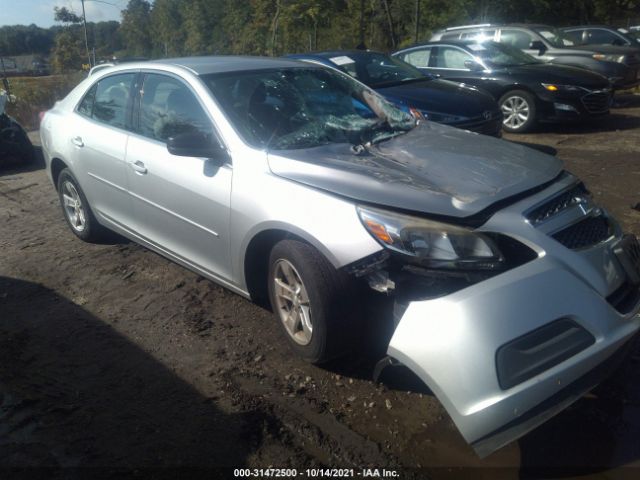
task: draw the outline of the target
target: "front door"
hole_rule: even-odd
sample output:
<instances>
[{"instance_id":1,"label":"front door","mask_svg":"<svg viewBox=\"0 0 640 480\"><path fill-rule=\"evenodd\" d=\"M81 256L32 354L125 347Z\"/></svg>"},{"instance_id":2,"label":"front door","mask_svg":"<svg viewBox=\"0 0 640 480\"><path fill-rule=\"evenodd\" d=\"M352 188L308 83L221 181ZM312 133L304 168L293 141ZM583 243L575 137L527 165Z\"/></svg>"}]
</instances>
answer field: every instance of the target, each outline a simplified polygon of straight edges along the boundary
<instances>
[{"instance_id":1,"label":"front door","mask_svg":"<svg viewBox=\"0 0 640 480\"><path fill-rule=\"evenodd\" d=\"M136 133L132 134L128 143L126 160L130 191L136 220L132 227L136 233L160 249L193 266L200 268L217 277L230 278L229 235L230 204L232 169L230 164L217 165L204 158L176 156L169 153L166 145L167 139L178 134L198 131L214 136L214 126L195 94L182 80L166 74L145 74L140 92Z\"/></svg>"}]
</instances>

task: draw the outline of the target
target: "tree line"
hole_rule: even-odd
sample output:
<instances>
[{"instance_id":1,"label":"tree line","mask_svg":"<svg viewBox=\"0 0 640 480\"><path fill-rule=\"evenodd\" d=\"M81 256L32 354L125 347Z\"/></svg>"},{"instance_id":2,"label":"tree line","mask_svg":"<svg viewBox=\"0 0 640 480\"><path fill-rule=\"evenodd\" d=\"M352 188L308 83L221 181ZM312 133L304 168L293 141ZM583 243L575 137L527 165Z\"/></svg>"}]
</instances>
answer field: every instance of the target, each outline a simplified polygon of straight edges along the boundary
<instances>
[{"instance_id":1,"label":"tree line","mask_svg":"<svg viewBox=\"0 0 640 480\"><path fill-rule=\"evenodd\" d=\"M460 0L154 0L130 0L121 14L121 22L87 23L87 43L97 59L128 56L159 57L208 54L238 54L271 55L303 51L352 48L361 45L378 50L388 51L427 39L434 30L453 25L492 22L532 22L558 25L601 23L623 26L640 23L640 0ZM88 62L81 19L78 15L64 8L57 8L52 13L59 24L46 30L34 25L0 27L0 55L15 55L27 53L50 54L52 66L58 71L73 70Z\"/></svg>"}]
</instances>

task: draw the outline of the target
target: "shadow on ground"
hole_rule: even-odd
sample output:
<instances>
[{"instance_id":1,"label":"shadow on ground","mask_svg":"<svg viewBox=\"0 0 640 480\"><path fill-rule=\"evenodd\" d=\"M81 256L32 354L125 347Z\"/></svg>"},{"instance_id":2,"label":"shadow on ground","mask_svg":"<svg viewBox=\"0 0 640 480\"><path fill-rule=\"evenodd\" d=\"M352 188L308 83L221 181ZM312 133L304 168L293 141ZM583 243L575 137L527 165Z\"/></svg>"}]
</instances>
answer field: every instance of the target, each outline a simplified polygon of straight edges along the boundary
<instances>
[{"instance_id":1,"label":"shadow on ground","mask_svg":"<svg viewBox=\"0 0 640 480\"><path fill-rule=\"evenodd\" d=\"M153 357L88 312L43 286L7 277L0 277L0 472L23 472L29 479L40 475L47 479L61 467L110 467L116 474L119 469L199 468L203 470L189 470L189 477L200 471L211 479L217 466L242 467L253 445L259 442L259 423L252 413L228 415L219 410L214 403L215 398L206 398Z\"/></svg>"}]
</instances>

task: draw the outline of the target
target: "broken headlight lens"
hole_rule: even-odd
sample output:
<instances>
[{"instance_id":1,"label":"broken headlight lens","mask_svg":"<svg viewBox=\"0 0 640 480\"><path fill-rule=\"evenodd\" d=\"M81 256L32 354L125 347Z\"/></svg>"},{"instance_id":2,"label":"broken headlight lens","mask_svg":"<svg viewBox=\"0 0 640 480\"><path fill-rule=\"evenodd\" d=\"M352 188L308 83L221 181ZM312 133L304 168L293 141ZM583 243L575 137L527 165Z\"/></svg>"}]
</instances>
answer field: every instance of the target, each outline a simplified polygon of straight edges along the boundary
<instances>
[{"instance_id":1,"label":"broken headlight lens","mask_svg":"<svg viewBox=\"0 0 640 480\"><path fill-rule=\"evenodd\" d=\"M408 256L411 262L426 267L434 268L491 270L504 267L505 258L490 237L469 229L399 213L367 207L358 206L358 213L363 224L370 234L388 249Z\"/></svg>"}]
</instances>

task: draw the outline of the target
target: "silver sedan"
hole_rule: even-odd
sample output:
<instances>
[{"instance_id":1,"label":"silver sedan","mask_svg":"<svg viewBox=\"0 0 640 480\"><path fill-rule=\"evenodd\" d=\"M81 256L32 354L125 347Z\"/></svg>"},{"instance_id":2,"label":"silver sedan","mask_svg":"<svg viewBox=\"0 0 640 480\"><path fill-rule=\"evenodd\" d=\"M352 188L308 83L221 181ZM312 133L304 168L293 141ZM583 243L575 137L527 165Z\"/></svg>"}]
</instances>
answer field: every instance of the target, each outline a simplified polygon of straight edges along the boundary
<instances>
[{"instance_id":1,"label":"silver sedan","mask_svg":"<svg viewBox=\"0 0 640 480\"><path fill-rule=\"evenodd\" d=\"M89 77L45 115L40 129L46 164L71 231L85 241L95 240L109 228L252 300L270 304L293 351L310 362L321 363L354 348L379 319L387 324L380 332L387 354L376 370L400 364L414 372L441 401L466 439L484 456L551 417L598 383L621 357L640 326L640 248L635 237L623 235L616 221L593 202L587 188L555 158L522 146L421 120L390 104L356 80L333 70L291 60L237 57L203 57L121 65L105 69Z\"/></svg>"}]
</instances>

